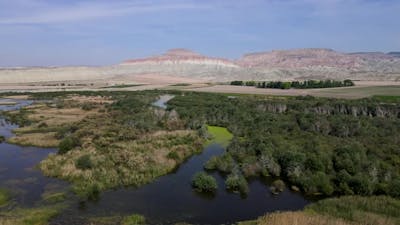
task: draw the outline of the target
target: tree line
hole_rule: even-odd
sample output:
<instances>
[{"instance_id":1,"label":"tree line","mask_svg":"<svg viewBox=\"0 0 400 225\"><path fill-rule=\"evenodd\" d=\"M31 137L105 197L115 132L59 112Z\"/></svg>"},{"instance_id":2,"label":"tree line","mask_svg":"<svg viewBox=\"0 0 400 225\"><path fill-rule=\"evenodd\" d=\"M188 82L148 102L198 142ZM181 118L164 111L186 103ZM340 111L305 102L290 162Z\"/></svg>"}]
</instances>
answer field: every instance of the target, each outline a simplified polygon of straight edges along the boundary
<instances>
[{"instance_id":1,"label":"tree line","mask_svg":"<svg viewBox=\"0 0 400 225\"><path fill-rule=\"evenodd\" d=\"M292 88L299 89L322 88L344 87L355 86L354 82L348 79L342 81L332 80L316 80L294 81L264 81L260 82L252 81L241 81L237 80L230 83L230 85L241 86L254 86L258 88L265 88L284 89L288 89Z\"/></svg>"}]
</instances>

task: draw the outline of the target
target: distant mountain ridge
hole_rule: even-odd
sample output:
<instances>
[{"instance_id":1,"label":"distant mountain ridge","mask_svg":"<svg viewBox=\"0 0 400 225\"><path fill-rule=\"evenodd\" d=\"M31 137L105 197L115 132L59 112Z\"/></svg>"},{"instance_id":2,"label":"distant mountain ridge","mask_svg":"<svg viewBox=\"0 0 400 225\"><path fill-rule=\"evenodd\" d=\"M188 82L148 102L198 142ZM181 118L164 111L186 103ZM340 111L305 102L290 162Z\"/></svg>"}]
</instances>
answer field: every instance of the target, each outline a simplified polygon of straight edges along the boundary
<instances>
[{"instance_id":1,"label":"distant mountain ridge","mask_svg":"<svg viewBox=\"0 0 400 225\"><path fill-rule=\"evenodd\" d=\"M179 77L190 79L209 81L256 80L293 80L316 79L332 79L341 80L345 79L364 80L395 80L400 81L400 52L383 53L379 52L366 52L344 53L325 48L317 48L282 50L244 54L241 58L234 60L205 56L190 50L178 48L169 50L165 54L138 59L131 59L114 66L90 67L14 68L6 68L0 69L0 83L17 83L78 80L110 80L114 79L130 81L139 76L144 77L148 76Z\"/></svg>"}]
</instances>

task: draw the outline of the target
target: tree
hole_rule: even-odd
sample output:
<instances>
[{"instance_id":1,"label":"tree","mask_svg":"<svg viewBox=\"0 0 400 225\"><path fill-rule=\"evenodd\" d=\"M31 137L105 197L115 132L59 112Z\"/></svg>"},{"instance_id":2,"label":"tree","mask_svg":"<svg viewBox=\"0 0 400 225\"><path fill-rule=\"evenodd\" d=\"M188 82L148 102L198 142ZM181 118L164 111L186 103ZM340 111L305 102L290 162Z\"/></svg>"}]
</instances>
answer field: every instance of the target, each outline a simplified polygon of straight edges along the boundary
<instances>
[{"instance_id":1,"label":"tree","mask_svg":"<svg viewBox=\"0 0 400 225\"><path fill-rule=\"evenodd\" d=\"M212 176L204 172L199 172L194 175L192 181L192 186L199 192L212 192L216 191L218 187L217 184L216 179Z\"/></svg>"}]
</instances>

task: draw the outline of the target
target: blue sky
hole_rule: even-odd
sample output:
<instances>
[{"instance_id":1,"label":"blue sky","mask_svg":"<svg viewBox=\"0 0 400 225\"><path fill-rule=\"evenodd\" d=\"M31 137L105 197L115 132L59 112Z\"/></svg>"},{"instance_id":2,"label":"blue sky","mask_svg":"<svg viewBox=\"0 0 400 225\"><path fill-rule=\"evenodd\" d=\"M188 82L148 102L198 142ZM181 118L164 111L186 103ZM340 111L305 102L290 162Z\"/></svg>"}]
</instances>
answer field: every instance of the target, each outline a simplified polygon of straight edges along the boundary
<instances>
[{"instance_id":1,"label":"blue sky","mask_svg":"<svg viewBox=\"0 0 400 225\"><path fill-rule=\"evenodd\" d=\"M125 59L158 54L168 49L179 47L188 48L207 55L231 58L239 58L242 54L257 51L265 51L280 49L319 47L330 48L343 52L364 51L400 51L400 0L145 0L110 0L98 1L76 0L0 0L0 66L90 65L107 65L117 63Z\"/></svg>"}]
</instances>

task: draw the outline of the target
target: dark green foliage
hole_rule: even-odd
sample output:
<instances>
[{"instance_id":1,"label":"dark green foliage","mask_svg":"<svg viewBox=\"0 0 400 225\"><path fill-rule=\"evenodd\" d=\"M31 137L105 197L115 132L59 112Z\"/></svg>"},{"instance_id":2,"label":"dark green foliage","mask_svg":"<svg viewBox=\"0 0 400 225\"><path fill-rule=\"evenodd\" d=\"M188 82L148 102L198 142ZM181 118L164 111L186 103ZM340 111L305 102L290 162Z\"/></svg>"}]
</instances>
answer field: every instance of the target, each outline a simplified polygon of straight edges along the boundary
<instances>
[{"instance_id":1,"label":"dark green foliage","mask_svg":"<svg viewBox=\"0 0 400 225\"><path fill-rule=\"evenodd\" d=\"M243 176L236 173L235 173L228 175L228 176L225 181L226 189L232 191L239 192L242 194L247 194L249 190L248 185L246 180Z\"/></svg>"},{"instance_id":2,"label":"dark green foliage","mask_svg":"<svg viewBox=\"0 0 400 225\"><path fill-rule=\"evenodd\" d=\"M247 86L256 86L256 82L254 81L246 81L245 84Z\"/></svg>"},{"instance_id":3,"label":"dark green foliage","mask_svg":"<svg viewBox=\"0 0 400 225\"><path fill-rule=\"evenodd\" d=\"M222 172L228 173L231 172L234 167L234 161L231 155L229 154L225 154L221 156L214 156L204 165L205 169L210 170L214 170L216 169Z\"/></svg>"},{"instance_id":4,"label":"dark green foliage","mask_svg":"<svg viewBox=\"0 0 400 225\"><path fill-rule=\"evenodd\" d=\"M90 155L84 155L79 158L78 159L75 163L75 166L79 169L83 170L90 169L93 167L93 164L91 160Z\"/></svg>"},{"instance_id":5,"label":"dark green foliage","mask_svg":"<svg viewBox=\"0 0 400 225\"><path fill-rule=\"evenodd\" d=\"M243 85L243 81L232 81L230 84L232 85L241 86Z\"/></svg>"},{"instance_id":6,"label":"dark green foliage","mask_svg":"<svg viewBox=\"0 0 400 225\"><path fill-rule=\"evenodd\" d=\"M285 183L281 180L275 180L271 185L270 189L273 194L277 194L284 191L285 187Z\"/></svg>"},{"instance_id":7,"label":"dark green foliage","mask_svg":"<svg viewBox=\"0 0 400 225\"><path fill-rule=\"evenodd\" d=\"M0 135L0 143L4 142L6 139L4 136Z\"/></svg>"},{"instance_id":8,"label":"dark green foliage","mask_svg":"<svg viewBox=\"0 0 400 225\"><path fill-rule=\"evenodd\" d=\"M277 81L267 82L260 82L255 85L259 88L267 88L284 89L288 89L293 88L300 89L321 88L343 87L354 86L354 83L350 80L339 81L329 80L322 80L318 81L314 80L307 80L302 82L298 81L288 82Z\"/></svg>"},{"instance_id":9,"label":"dark green foliage","mask_svg":"<svg viewBox=\"0 0 400 225\"><path fill-rule=\"evenodd\" d=\"M76 147L80 145L79 139L73 136L67 136L69 137L65 137L59 144L59 149L58 153L60 154L64 154Z\"/></svg>"},{"instance_id":10,"label":"dark green foliage","mask_svg":"<svg viewBox=\"0 0 400 225\"><path fill-rule=\"evenodd\" d=\"M179 155L176 151L172 151L168 153L167 157L174 160L178 161L180 159Z\"/></svg>"},{"instance_id":11,"label":"dark green foliage","mask_svg":"<svg viewBox=\"0 0 400 225\"><path fill-rule=\"evenodd\" d=\"M95 108L95 105L93 103L87 102L83 104L82 104L81 108L86 111L89 111Z\"/></svg>"},{"instance_id":12,"label":"dark green foliage","mask_svg":"<svg viewBox=\"0 0 400 225\"><path fill-rule=\"evenodd\" d=\"M192 181L192 185L197 191L202 192L214 192L218 188L216 180L213 176L206 174L208 173L203 172L199 172L194 175Z\"/></svg>"},{"instance_id":13,"label":"dark green foliage","mask_svg":"<svg viewBox=\"0 0 400 225\"><path fill-rule=\"evenodd\" d=\"M169 102L171 109L175 109L188 127L199 128L204 124L210 124L227 127L235 136L227 148L227 152L222 156L211 158L205 165L206 169L213 169L230 173L235 166L239 167L241 173L253 176L260 175L281 177L292 185L298 186L303 191L311 194L318 193L326 195L339 194L358 194L362 195L381 194L388 194L392 196L399 196L399 188L400 170L400 117L399 103L385 103L376 98L355 100L328 99L306 96L283 98L270 98L251 96L239 96L233 99L225 95L202 93L185 93L185 96L177 96Z\"/></svg>"}]
</instances>

